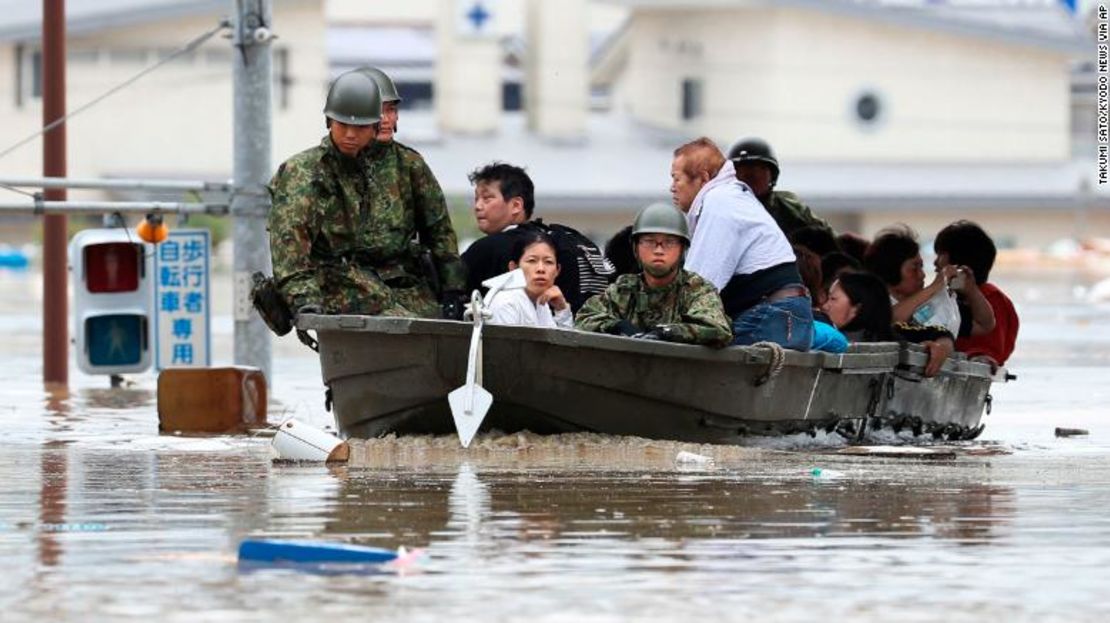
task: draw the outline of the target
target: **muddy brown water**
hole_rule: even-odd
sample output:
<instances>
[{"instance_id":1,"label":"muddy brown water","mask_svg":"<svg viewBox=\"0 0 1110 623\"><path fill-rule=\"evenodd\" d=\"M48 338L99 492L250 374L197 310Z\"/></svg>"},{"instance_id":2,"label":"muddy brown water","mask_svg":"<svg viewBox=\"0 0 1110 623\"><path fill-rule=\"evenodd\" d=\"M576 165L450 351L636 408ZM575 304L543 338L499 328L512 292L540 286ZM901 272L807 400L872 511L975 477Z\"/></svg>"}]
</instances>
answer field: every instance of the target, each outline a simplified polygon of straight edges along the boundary
<instances>
[{"instance_id":1,"label":"muddy brown water","mask_svg":"<svg viewBox=\"0 0 1110 623\"><path fill-rule=\"evenodd\" d=\"M957 447L954 458L930 460L838 455L845 442L834 436L761 439L739 447L702 446L597 435L483 435L466 451L451 437L386 439L357 444L355 466L274 464L267 438L158 436L153 374L139 375L128 388L108 389L106 380L75 371L67 390L43 389L34 280L0 274L0 339L3 343L0 388L0 561L7 577L0 584L0 620L69 620L250 621L327 619L358 620L605 621L617 620L1105 621L1110 614L1104 595L1110 580L1110 446L1106 415L1110 316L1101 307L1029 302L1022 304L1024 341L1012 364L1019 382L995 389L995 406L982 441ZM242 538L263 537L312 539L424 550L420 557L402 569L319 570L239 567L234 556ZM272 421L293 415L317 426L327 425L316 361L293 340L276 342ZM230 361L230 319L217 315L216 361ZM1056 439L1056 426L1089 429L1087 437ZM705 455L711 462L679 462L680 451Z\"/></svg>"}]
</instances>

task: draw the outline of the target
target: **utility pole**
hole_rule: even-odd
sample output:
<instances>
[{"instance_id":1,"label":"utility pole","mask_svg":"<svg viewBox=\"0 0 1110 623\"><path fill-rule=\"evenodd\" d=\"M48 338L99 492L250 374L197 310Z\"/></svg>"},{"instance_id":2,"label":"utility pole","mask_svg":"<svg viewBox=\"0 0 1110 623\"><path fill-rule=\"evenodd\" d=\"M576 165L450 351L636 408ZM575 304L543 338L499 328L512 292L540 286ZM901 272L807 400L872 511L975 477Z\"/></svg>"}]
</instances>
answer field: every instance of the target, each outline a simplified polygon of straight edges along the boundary
<instances>
[{"instance_id":1,"label":"utility pole","mask_svg":"<svg viewBox=\"0 0 1110 623\"><path fill-rule=\"evenodd\" d=\"M44 216L43 261L43 379L46 384L68 385L68 351L67 252L67 216L60 214ZM66 55L65 0L43 0L42 51L42 75L43 127L65 116L66 106L66 85L65 62ZM65 177L67 168L66 139L66 126L63 122L43 136L43 176L48 177ZM45 193L45 200L64 201L67 197L66 189L47 189Z\"/></svg>"},{"instance_id":2,"label":"utility pole","mask_svg":"<svg viewBox=\"0 0 1110 623\"><path fill-rule=\"evenodd\" d=\"M271 0L231 0L233 57L234 149L233 189L231 208L233 234L234 362L261 369L268 383L272 383L271 367L272 357L270 332L250 304L251 274L255 271L272 272L266 223L271 203L266 185L270 176L271 154L272 94L271 66L272 62L272 19Z\"/></svg>"}]
</instances>

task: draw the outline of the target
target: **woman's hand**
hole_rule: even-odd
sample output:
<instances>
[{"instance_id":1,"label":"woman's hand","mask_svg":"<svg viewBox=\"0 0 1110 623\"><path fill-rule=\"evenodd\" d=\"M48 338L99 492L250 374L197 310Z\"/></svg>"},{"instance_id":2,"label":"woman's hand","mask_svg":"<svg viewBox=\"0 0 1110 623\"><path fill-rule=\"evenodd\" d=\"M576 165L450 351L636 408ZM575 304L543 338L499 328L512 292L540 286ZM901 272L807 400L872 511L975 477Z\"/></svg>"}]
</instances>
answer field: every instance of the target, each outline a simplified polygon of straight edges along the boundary
<instances>
[{"instance_id":1,"label":"woman's hand","mask_svg":"<svg viewBox=\"0 0 1110 623\"><path fill-rule=\"evenodd\" d=\"M558 286L551 286L540 295L537 299L537 304L549 304L553 310L560 311L566 308L568 304L562 292Z\"/></svg>"},{"instance_id":2,"label":"woman's hand","mask_svg":"<svg viewBox=\"0 0 1110 623\"><path fill-rule=\"evenodd\" d=\"M926 348L928 356L924 372L924 377L932 377L938 374L945 361L954 350L954 342L949 338L943 337L936 340L922 342L921 345Z\"/></svg>"}]
</instances>

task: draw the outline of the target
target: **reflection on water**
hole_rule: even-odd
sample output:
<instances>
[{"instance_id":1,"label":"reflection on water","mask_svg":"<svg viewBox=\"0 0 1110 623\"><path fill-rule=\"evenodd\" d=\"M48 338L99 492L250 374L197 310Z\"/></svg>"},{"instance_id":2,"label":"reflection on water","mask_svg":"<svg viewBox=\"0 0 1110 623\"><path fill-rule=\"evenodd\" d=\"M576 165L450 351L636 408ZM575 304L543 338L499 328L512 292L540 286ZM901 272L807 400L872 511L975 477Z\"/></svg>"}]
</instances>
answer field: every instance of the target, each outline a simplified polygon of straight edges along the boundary
<instances>
[{"instance_id":1,"label":"reflection on water","mask_svg":"<svg viewBox=\"0 0 1110 623\"><path fill-rule=\"evenodd\" d=\"M1015 361L1020 382L997 390L986 436L1016 451L1007 456L967 456L940 462L835 455L843 440L801 437L726 448L587 435L540 438L528 434L483 436L464 452L453 437L385 439L355 445L358 466L273 465L266 439L158 436L153 375L139 376L133 386L111 390L105 379L76 375L70 388L42 388L37 344L25 331L36 322L3 316L0 323L8 374L0 380L0 419L5 435L0 468L0 561L8 576L0 588L3 619L250 621L338 619L593 621L621 619L808 620L815 618L864 620L1105 620L1105 570L1110 567L1110 445L1102 428L1105 370L1026 358ZM278 568L241 573L233 558L240 540L248 536L314 538L386 547L421 547L427 554L414 573L319 575ZM323 426L318 365L302 349L278 345L275 410ZM1059 330L1051 313L1030 313L1032 336ZM1057 440L1050 433L1058 424L1092 429L1089 439ZM713 456L712 465L679 466L674 459L681 450ZM1106 343L1099 321L1092 321L1087 349Z\"/></svg>"}]
</instances>

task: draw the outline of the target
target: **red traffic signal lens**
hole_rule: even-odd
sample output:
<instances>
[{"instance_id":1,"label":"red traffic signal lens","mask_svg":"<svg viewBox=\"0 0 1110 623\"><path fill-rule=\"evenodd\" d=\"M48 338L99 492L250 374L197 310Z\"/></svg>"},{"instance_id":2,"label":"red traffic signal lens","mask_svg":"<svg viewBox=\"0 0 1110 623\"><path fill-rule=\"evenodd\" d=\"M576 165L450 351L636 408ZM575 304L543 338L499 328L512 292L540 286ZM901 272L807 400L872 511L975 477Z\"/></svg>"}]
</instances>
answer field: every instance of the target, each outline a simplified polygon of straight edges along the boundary
<instances>
[{"instance_id":1,"label":"red traffic signal lens","mask_svg":"<svg viewBox=\"0 0 1110 623\"><path fill-rule=\"evenodd\" d=\"M130 292L138 290L142 270L143 256L143 245L132 243L105 243L89 245L84 248L84 262L86 286L90 293L111 293Z\"/></svg>"}]
</instances>

